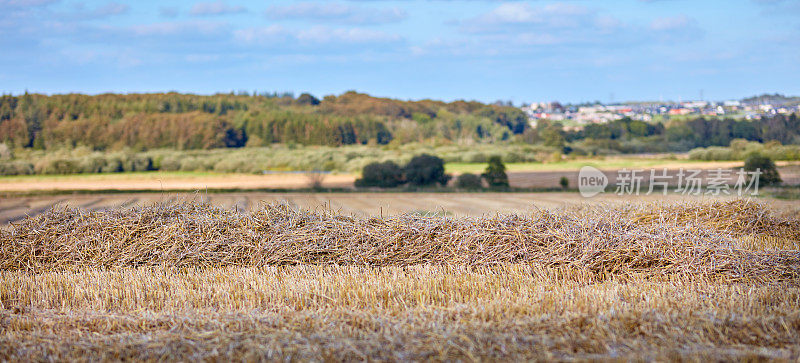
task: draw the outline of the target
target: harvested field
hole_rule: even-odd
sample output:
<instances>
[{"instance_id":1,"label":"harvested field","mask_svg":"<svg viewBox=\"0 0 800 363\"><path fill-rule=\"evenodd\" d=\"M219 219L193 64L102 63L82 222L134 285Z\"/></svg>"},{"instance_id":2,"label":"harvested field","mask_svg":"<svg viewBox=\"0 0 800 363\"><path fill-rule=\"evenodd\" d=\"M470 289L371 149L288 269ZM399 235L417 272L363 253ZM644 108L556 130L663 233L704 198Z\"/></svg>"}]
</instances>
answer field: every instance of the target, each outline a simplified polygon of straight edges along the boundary
<instances>
[{"instance_id":1,"label":"harvested field","mask_svg":"<svg viewBox=\"0 0 800 363\"><path fill-rule=\"evenodd\" d=\"M18 176L8 177L0 177L0 193L11 193L45 191L102 191L107 190L130 191L134 190L143 191L182 190L189 191L216 190L300 189L309 188L311 181L308 175L301 173L280 173L260 175L248 174L165 172L141 172L135 173ZM531 164L546 170L528 170L524 166L519 170L512 170L508 173L510 185L517 188L557 188L559 180L563 175L568 178L571 186L577 186L578 168L572 167L563 171L545 164ZM708 170L721 168L730 169L741 166L742 162L713 162L673 163L663 162L653 166L659 174L666 167L673 183L678 179L673 177L679 172L680 168L702 170L701 177L708 177ZM327 188L351 189L357 176L352 174L329 174L322 177L321 186ZM800 185L800 166L795 162L779 162L779 172L785 185ZM616 182L618 169L599 166L604 172L612 185ZM456 168L479 174L486 166L466 164L471 168ZM649 180L650 168L640 168L644 181ZM729 179L731 183L735 182L736 175L732 174ZM456 170L453 174L459 174L464 171Z\"/></svg>"},{"instance_id":2,"label":"harvested field","mask_svg":"<svg viewBox=\"0 0 800 363\"><path fill-rule=\"evenodd\" d=\"M557 193L276 193L242 192L238 193L127 193L105 194L76 194L25 196L12 196L0 199L0 225L21 220L27 216L35 216L51 208L64 206L94 211L142 207L156 203L167 204L206 202L218 207L246 212L259 208L262 203L276 203L287 204L295 209L314 210L321 208L329 208L346 215L370 216L393 215L405 213L437 213L455 216L478 216L497 213L530 213L542 208L549 209L584 203L608 203L617 204L634 201L649 201L664 200L673 202L698 199L679 195L621 196L607 194L588 199L581 197L577 192ZM783 207L788 207L786 202L771 200L770 203Z\"/></svg>"},{"instance_id":3,"label":"harvested field","mask_svg":"<svg viewBox=\"0 0 800 363\"><path fill-rule=\"evenodd\" d=\"M0 233L0 360L406 360L633 359L660 360L800 359L800 217L767 204L743 200L716 200L573 206L521 214L463 217L412 214L377 217L341 215L329 210L304 211L285 205L264 205L248 213L196 203L165 204L108 211L90 211L60 208L18 222Z\"/></svg>"}]
</instances>

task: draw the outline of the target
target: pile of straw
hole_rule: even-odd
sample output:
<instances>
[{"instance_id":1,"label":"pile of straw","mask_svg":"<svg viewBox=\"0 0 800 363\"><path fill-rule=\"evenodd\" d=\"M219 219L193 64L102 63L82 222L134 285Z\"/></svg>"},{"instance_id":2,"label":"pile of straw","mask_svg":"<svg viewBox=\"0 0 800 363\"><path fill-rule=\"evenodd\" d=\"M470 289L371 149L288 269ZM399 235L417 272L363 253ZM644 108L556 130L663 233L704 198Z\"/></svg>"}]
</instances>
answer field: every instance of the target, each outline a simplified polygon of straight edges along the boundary
<instances>
[{"instance_id":1,"label":"pile of straw","mask_svg":"<svg viewBox=\"0 0 800 363\"><path fill-rule=\"evenodd\" d=\"M407 215L379 218L362 218L339 215L330 211L297 211L285 205L265 205L251 213L240 213L203 204L158 205L125 210L94 212L72 209L57 209L20 222L0 234L0 270L33 272L84 267L176 266L181 267L259 266L301 264L323 265L402 266L425 264L480 266L511 263L578 268L601 274L690 274L713 278L759 281L797 279L800 275L800 253L796 249L755 251L737 247L742 235L797 239L800 234L800 219L780 218L769 212L767 205L744 200L701 204L671 205L629 205L618 207L590 207L540 212L530 215L501 215L471 218Z\"/></svg>"}]
</instances>

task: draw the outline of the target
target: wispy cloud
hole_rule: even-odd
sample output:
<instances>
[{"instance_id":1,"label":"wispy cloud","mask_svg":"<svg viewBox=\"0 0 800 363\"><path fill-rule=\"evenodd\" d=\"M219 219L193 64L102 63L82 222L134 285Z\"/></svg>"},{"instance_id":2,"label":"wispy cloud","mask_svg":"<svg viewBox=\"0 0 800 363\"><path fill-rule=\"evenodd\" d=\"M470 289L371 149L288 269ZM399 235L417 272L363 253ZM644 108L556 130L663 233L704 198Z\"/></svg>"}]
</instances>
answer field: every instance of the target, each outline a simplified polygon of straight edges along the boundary
<instances>
[{"instance_id":1,"label":"wispy cloud","mask_svg":"<svg viewBox=\"0 0 800 363\"><path fill-rule=\"evenodd\" d=\"M241 42L249 43L272 44L289 41L294 43L329 44L357 44L380 43L389 43L401 41L402 37L398 35L372 29L360 28L333 28L325 26L315 26L305 29L296 30L286 28L280 25L273 25L266 27L250 28L238 30L234 32L234 37Z\"/></svg>"},{"instance_id":2,"label":"wispy cloud","mask_svg":"<svg viewBox=\"0 0 800 363\"><path fill-rule=\"evenodd\" d=\"M693 25L694 21L685 15L680 15L673 17L664 17L658 18L652 21L650 25L651 29L659 31L682 29Z\"/></svg>"},{"instance_id":3,"label":"wispy cloud","mask_svg":"<svg viewBox=\"0 0 800 363\"><path fill-rule=\"evenodd\" d=\"M289 35L289 31L282 26L278 25L271 25L266 27L248 28L236 30L233 34L235 39L243 43L251 44L262 43L273 43L284 40Z\"/></svg>"},{"instance_id":4,"label":"wispy cloud","mask_svg":"<svg viewBox=\"0 0 800 363\"><path fill-rule=\"evenodd\" d=\"M163 17L170 18L174 18L175 16L176 18L179 13L179 11L177 7L168 6L166 7L160 7L159 10L159 15Z\"/></svg>"},{"instance_id":5,"label":"wispy cloud","mask_svg":"<svg viewBox=\"0 0 800 363\"><path fill-rule=\"evenodd\" d=\"M683 41L697 39L701 38L705 33L694 18L682 14L677 16L655 18L650 24L650 29L657 38L668 41Z\"/></svg>"},{"instance_id":6,"label":"wispy cloud","mask_svg":"<svg viewBox=\"0 0 800 363\"><path fill-rule=\"evenodd\" d=\"M113 16L122 15L128 13L130 9L130 5L114 2L108 2L108 3L92 8L88 8L82 3L78 4L73 10L66 12L59 12L53 13L52 18L62 21L78 21L102 19Z\"/></svg>"},{"instance_id":7,"label":"wispy cloud","mask_svg":"<svg viewBox=\"0 0 800 363\"><path fill-rule=\"evenodd\" d=\"M268 8L265 13L268 18L276 20L304 19L337 23L352 24L379 24L395 22L403 20L408 16L404 9L394 7L390 8L370 8L350 5L345 3L337 2L301 2L288 5L275 5Z\"/></svg>"},{"instance_id":8,"label":"wispy cloud","mask_svg":"<svg viewBox=\"0 0 800 363\"><path fill-rule=\"evenodd\" d=\"M136 25L122 29L121 31L129 32L134 35L139 36L156 36L179 35L219 35L228 28L227 24L218 22L200 21L180 21L176 22L172 21L170 22L165 22Z\"/></svg>"},{"instance_id":9,"label":"wispy cloud","mask_svg":"<svg viewBox=\"0 0 800 363\"><path fill-rule=\"evenodd\" d=\"M400 36L376 30L360 28L349 28L345 29L339 28L332 28L321 26L316 26L311 28L303 30L297 33L297 39L315 43L327 43L331 42L350 43L376 43L395 42L401 40Z\"/></svg>"},{"instance_id":10,"label":"wispy cloud","mask_svg":"<svg viewBox=\"0 0 800 363\"><path fill-rule=\"evenodd\" d=\"M100 17L123 14L128 12L130 8L127 4L123 4L114 2L111 2L97 8L91 13L93 16Z\"/></svg>"},{"instance_id":11,"label":"wispy cloud","mask_svg":"<svg viewBox=\"0 0 800 363\"><path fill-rule=\"evenodd\" d=\"M217 1L215 2L200 2L193 5L190 11L190 15L200 16L204 16L221 15L241 13L245 12L246 8L242 6L237 6L229 5L221 1Z\"/></svg>"},{"instance_id":12,"label":"wispy cloud","mask_svg":"<svg viewBox=\"0 0 800 363\"><path fill-rule=\"evenodd\" d=\"M60 0L0 0L0 9L22 9L26 8L39 7L47 5L58 2Z\"/></svg>"},{"instance_id":13,"label":"wispy cloud","mask_svg":"<svg viewBox=\"0 0 800 363\"><path fill-rule=\"evenodd\" d=\"M501 4L484 14L459 22L463 31L474 33L517 31L521 29L531 29L537 27L549 29L558 28L574 28L584 26L590 26L597 22L596 12L584 6L568 3L555 3L537 7L528 3L518 2ZM602 18L602 25L608 26L612 24L611 18L607 16Z\"/></svg>"}]
</instances>

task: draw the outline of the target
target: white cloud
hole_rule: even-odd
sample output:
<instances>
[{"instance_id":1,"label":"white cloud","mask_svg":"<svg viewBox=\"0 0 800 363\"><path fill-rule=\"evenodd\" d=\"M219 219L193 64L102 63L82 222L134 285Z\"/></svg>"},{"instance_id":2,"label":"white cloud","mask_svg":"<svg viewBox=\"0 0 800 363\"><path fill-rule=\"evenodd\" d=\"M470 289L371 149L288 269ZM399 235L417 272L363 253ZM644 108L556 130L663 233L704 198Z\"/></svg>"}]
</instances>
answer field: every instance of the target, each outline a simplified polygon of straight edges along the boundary
<instances>
[{"instance_id":1,"label":"white cloud","mask_svg":"<svg viewBox=\"0 0 800 363\"><path fill-rule=\"evenodd\" d=\"M127 29L137 36L156 36L179 35L211 35L218 34L227 27L225 24L213 22L192 21L190 22L166 22L146 24L136 25Z\"/></svg>"},{"instance_id":2,"label":"white cloud","mask_svg":"<svg viewBox=\"0 0 800 363\"><path fill-rule=\"evenodd\" d=\"M130 7L126 4L123 4L112 2L99 7L93 11L93 15L97 17L104 17L114 15L118 15L123 14L128 12Z\"/></svg>"},{"instance_id":3,"label":"white cloud","mask_svg":"<svg viewBox=\"0 0 800 363\"><path fill-rule=\"evenodd\" d=\"M272 25L267 27L241 29L234 31L233 35L236 40L246 43L272 43L284 39L290 34L286 29L279 25Z\"/></svg>"},{"instance_id":4,"label":"white cloud","mask_svg":"<svg viewBox=\"0 0 800 363\"><path fill-rule=\"evenodd\" d=\"M221 1L214 2L200 2L193 5L190 11L191 15L201 16L218 15L233 14L245 12L246 8L239 6L235 6L229 5Z\"/></svg>"},{"instance_id":5,"label":"white cloud","mask_svg":"<svg viewBox=\"0 0 800 363\"><path fill-rule=\"evenodd\" d=\"M395 42L401 39L398 35L390 34L381 31L359 28L350 28L346 29L325 27L321 26L317 26L309 29L301 30L297 35L298 40L316 43L372 43Z\"/></svg>"},{"instance_id":6,"label":"white cloud","mask_svg":"<svg viewBox=\"0 0 800 363\"><path fill-rule=\"evenodd\" d=\"M348 44L385 43L396 42L402 40L400 36L383 32L378 30L359 28L334 28L323 26L315 26L310 28L297 30L291 30L279 25L272 25L267 27L241 29L234 32L234 38L240 42L249 43L276 44L287 41L292 43L333 44Z\"/></svg>"},{"instance_id":7,"label":"white cloud","mask_svg":"<svg viewBox=\"0 0 800 363\"><path fill-rule=\"evenodd\" d=\"M659 40L668 42L681 41L689 41L698 39L704 37L704 32L700 27L696 20L685 15L680 15L671 17L663 17L655 19L650 23L650 29L654 37Z\"/></svg>"},{"instance_id":8,"label":"white cloud","mask_svg":"<svg viewBox=\"0 0 800 363\"><path fill-rule=\"evenodd\" d=\"M600 16L595 10L579 5L567 3L554 3L541 6L536 6L523 2L502 3L488 12L473 18L464 20L458 22L462 31L469 33L517 33L523 31L552 31L559 29L602 28L607 30L617 28L622 25L620 21L610 16Z\"/></svg>"},{"instance_id":9,"label":"white cloud","mask_svg":"<svg viewBox=\"0 0 800 363\"><path fill-rule=\"evenodd\" d=\"M473 20L475 22L485 24L499 25L508 24L522 24L563 23L570 18L575 17L584 16L590 13L589 9L580 5L560 3L549 4L542 7L534 7L527 3L505 3L498 6L488 13Z\"/></svg>"},{"instance_id":10,"label":"white cloud","mask_svg":"<svg viewBox=\"0 0 800 363\"><path fill-rule=\"evenodd\" d=\"M668 17L663 17L655 19L651 22L650 27L651 29L659 31L680 29L688 27L694 25L694 20L685 15L678 15L680 16Z\"/></svg>"},{"instance_id":11,"label":"white cloud","mask_svg":"<svg viewBox=\"0 0 800 363\"><path fill-rule=\"evenodd\" d=\"M60 0L0 0L0 9L19 9L26 8L39 7L51 4L56 2Z\"/></svg>"},{"instance_id":12,"label":"white cloud","mask_svg":"<svg viewBox=\"0 0 800 363\"><path fill-rule=\"evenodd\" d=\"M407 17L407 13L403 9L394 7L378 9L355 6L339 2L328 2L324 3L312 2L302 2L283 6L274 5L268 8L265 14L268 18L276 20L299 19L305 19L350 24L381 24L401 21Z\"/></svg>"},{"instance_id":13,"label":"white cloud","mask_svg":"<svg viewBox=\"0 0 800 363\"><path fill-rule=\"evenodd\" d=\"M92 9L87 7L82 3L76 4L72 10L68 12L53 12L50 18L62 21L76 21L102 19L107 17L120 15L128 13L130 9L130 5L114 2L109 2Z\"/></svg>"}]
</instances>

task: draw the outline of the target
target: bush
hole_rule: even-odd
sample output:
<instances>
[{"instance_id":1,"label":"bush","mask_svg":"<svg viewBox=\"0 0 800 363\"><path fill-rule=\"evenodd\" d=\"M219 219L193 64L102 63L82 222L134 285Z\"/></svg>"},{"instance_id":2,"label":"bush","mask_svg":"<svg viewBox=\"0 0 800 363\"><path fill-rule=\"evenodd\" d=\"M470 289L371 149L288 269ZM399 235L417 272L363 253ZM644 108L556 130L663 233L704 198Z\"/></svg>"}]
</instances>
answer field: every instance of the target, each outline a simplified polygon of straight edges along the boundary
<instances>
[{"instance_id":1,"label":"bush","mask_svg":"<svg viewBox=\"0 0 800 363\"><path fill-rule=\"evenodd\" d=\"M85 157L81 158L78 164L78 167L82 173L99 173L102 169L106 162L102 157Z\"/></svg>"},{"instance_id":2,"label":"bush","mask_svg":"<svg viewBox=\"0 0 800 363\"><path fill-rule=\"evenodd\" d=\"M34 174L34 167L31 163L19 160L15 161L5 162L0 162L0 175L29 175Z\"/></svg>"},{"instance_id":3,"label":"bush","mask_svg":"<svg viewBox=\"0 0 800 363\"><path fill-rule=\"evenodd\" d=\"M179 171L181 167L181 162L179 157L175 156L167 156L162 159L157 167L158 170L165 171Z\"/></svg>"},{"instance_id":4,"label":"bush","mask_svg":"<svg viewBox=\"0 0 800 363\"><path fill-rule=\"evenodd\" d=\"M0 143L0 160L8 160L13 159L14 156L12 150L4 143Z\"/></svg>"},{"instance_id":5,"label":"bush","mask_svg":"<svg viewBox=\"0 0 800 363\"><path fill-rule=\"evenodd\" d=\"M474 163L483 163L487 161L487 155L481 152L467 152L462 155L461 161L463 162Z\"/></svg>"},{"instance_id":6,"label":"bush","mask_svg":"<svg viewBox=\"0 0 800 363\"><path fill-rule=\"evenodd\" d=\"M101 169L100 171L104 173L115 173L124 171L123 164L118 158L111 158L106 160L105 164Z\"/></svg>"},{"instance_id":7,"label":"bush","mask_svg":"<svg viewBox=\"0 0 800 363\"><path fill-rule=\"evenodd\" d=\"M756 171L758 169L761 173L759 177L759 185L765 185L778 184L782 182L781 180L775 164L770 158L759 153L751 153L746 157L744 170L750 172Z\"/></svg>"},{"instance_id":8,"label":"bush","mask_svg":"<svg viewBox=\"0 0 800 363\"><path fill-rule=\"evenodd\" d=\"M396 187L403 184L404 182L402 169L395 163L391 161L387 161L382 163L370 163L363 168L361 179L356 180L355 185L357 187L374 187L389 188Z\"/></svg>"},{"instance_id":9,"label":"bush","mask_svg":"<svg viewBox=\"0 0 800 363\"><path fill-rule=\"evenodd\" d=\"M123 165L123 170L127 172L140 171L147 171L154 170L153 166L153 162L151 158L143 156L134 155L127 156Z\"/></svg>"},{"instance_id":10,"label":"bush","mask_svg":"<svg viewBox=\"0 0 800 363\"><path fill-rule=\"evenodd\" d=\"M487 182L490 187L498 187L502 188L505 187L509 187L509 184L507 175L505 172L505 166L499 156L493 156L489 158L489 164L485 172L481 175Z\"/></svg>"},{"instance_id":11,"label":"bush","mask_svg":"<svg viewBox=\"0 0 800 363\"><path fill-rule=\"evenodd\" d=\"M59 158L47 158L39 160L35 165L34 169L37 174L71 174L79 172L79 166L71 159L63 158L57 157Z\"/></svg>"},{"instance_id":12,"label":"bush","mask_svg":"<svg viewBox=\"0 0 800 363\"><path fill-rule=\"evenodd\" d=\"M308 93L303 93L297 98L296 103L302 105L310 105L315 106L320 104L320 100Z\"/></svg>"},{"instance_id":13,"label":"bush","mask_svg":"<svg viewBox=\"0 0 800 363\"><path fill-rule=\"evenodd\" d=\"M478 189L482 188L482 180L480 176L474 174L468 173L464 173L459 176L456 181L457 187L463 189Z\"/></svg>"},{"instance_id":14,"label":"bush","mask_svg":"<svg viewBox=\"0 0 800 363\"><path fill-rule=\"evenodd\" d=\"M444 186L447 184L451 177L444 172L444 161L438 157L426 154L413 157L405 167L405 179L411 184L419 186L426 186L438 183Z\"/></svg>"},{"instance_id":15,"label":"bush","mask_svg":"<svg viewBox=\"0 0 800 363\"><path fill-rule=\"evenodd\" d=\"M181 161L180 171L203 171L207 170L205 163L199 158L195 157L190 157Z\"/></svg>"},{"instance_id":16,"label":"bush","mask_svg":"<svg viewBox=\"0 0 800 363\"><path fill-rule=\"evenodd\" d=\"M562 176L559 181L559 186L560 184L561 188L566 190L569 186L569 180L566 176Z\"/></svg>"}]
</instances>

